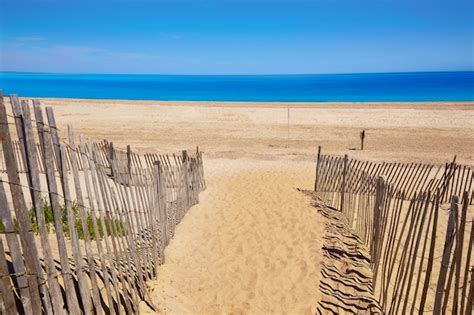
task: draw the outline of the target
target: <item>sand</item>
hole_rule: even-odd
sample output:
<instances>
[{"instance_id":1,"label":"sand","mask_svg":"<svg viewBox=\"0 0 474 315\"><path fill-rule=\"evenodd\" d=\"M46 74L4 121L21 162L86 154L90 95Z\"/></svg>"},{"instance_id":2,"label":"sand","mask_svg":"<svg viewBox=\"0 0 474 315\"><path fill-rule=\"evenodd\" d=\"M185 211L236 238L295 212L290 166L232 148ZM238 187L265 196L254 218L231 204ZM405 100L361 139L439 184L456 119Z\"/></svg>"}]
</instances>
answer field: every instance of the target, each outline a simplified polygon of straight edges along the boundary
<instances>
[{"instance_id":1,"label":"sand","mask_svg":"<svg viewBox=\"0 0 474 315\"><path fill-rule=\"evenodd\" d=\"M170 152L199 145L208 158L228 158L232 159L245 157L269 160L286 158L310 161L314 157L318 144L327 153L347 154L366 159L400 161L426 161L443 163L457 153L459 162L474 164L474 102L457 103L416 103L412 104L400 103L387 104L355 103L320 104L302 103L230 103L135 101L48 99L41 102L55 109L59 127L64 129L71 122L77 130L95 139L108 138L122 146L129 144L136 150L144 152L151 151ZM359 147L359 131L366 129L365 151L349 150ZM287 108L290 108L290 135L288 140Z\"/></svg>"},{"instance_id":2,"label":"sand","mask_svg":"<svg viewBox=\"0 0 474 315\"><path fill-rule=\"evenodd\" d=\"M395 161L423 161L443 163L456 154L460 163L474 164L474 103L378 104L361 104L211 103L77 100L46 99L41 102L54 108L59 128L64 131L67 124L72 122L77 133L86 134L95 140L106 139L113 140L116 146L131 145L134 150L141 152L171 152L199 145L203 151L208 189L201 195L200 204L192 208L178 227L174 238L166 250L166 262L159 268L157 281L149 282L155 303L161 313L175 314L192 313L241 313L252 314L271 313L300 314L313 313L318 299L319 264L323 221L310 204L310 199L294 188L311 189L314 179L314 155L319 144L325 153L344 154L365 159ZM362 128L366 130L366 151L351 150L359 146L359 132ZM290 132L288 136L288 108L290 108ZM143 311L150 311L143 305Z\"/></svg>"},{"instance_id":3,"label":"sand","mask_svg":"<svg viewBox=\"0 0 474 315\"><path fill-rule=\"evenodd\" d=\"M226 160L208 160L205 165L208 179L208 188L201 196L199 204L191 209L178 227L174 238L165 252L165 264L159 267L158 279L148 284L153 288L152 297L161 312L171 314L196 313L200 314L231 313L260 314L264 313L295 314L313 314L318 295L320 251L321 246L320 233L322 226L320 216L310 204L310 198L297 191L295 187L309 188L313 174L311 165L299 162L260 161L244 159L238 162Z\"/></svg>"}]
</instances>

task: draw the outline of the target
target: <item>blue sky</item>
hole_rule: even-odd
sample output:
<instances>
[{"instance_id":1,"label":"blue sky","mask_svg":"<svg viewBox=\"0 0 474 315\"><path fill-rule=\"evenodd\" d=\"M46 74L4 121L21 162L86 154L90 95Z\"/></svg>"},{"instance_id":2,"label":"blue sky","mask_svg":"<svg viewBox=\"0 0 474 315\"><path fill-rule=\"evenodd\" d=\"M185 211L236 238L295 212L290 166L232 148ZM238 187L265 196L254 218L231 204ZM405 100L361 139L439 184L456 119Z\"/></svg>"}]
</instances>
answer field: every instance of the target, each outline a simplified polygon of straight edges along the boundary
<instances>
[{"instance_id":1,"label":"blue sky","mask_svg":"<svg viewBox=\"0 0 474 315\"><path fill-rule=\"evenodd\" d=\"M0 71L81 73L228 74L350 73L355 72L428 71L474 70L474 1L444 0L398 0L358 1L338 0L303 1L299 0L207 1L194 0L154 1L69 0L45 1L0 0Z\"/></svg>"}]
</instances>

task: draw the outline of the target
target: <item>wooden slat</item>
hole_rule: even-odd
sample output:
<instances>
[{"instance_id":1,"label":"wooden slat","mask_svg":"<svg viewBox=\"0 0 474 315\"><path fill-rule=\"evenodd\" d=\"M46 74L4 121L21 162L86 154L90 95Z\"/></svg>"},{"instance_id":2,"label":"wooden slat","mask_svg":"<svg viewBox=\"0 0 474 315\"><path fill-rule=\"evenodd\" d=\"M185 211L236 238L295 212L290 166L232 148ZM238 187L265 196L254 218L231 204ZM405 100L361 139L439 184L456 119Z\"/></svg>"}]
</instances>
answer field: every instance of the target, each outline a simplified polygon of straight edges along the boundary
<instances>
[{"instance_id":1,"label":"wooden slat","mask_svg":"<svg viewBox=\"0 0 474 315\"><path fill-rule=\"evenodd\" d=\"M50 135L52 142L53 154L54 160L56 163L57 168L56 168L58 172L61 172L60 150L60 140L53 111L52 107L47 107L45 108L47 117Z\"/></svg>"},{"instance_id":2,"label":"wooden slat","mask_svg":"<svg viewBox=\"0 0 474 315\"><path fill-rule=\"evenodd\" d=\"M18 170L13 151L13 147L10 132L8 126L8 122L7 115L3 100L3 94L0 89L0 128L3 139L2 143L9 184L12 198L13 205L17 219L19 223L20 237L22 245L24 258L28 281L28 287L30 291L30 305L25 306L27 309L38 310L42 309L42 305L39 290L40 286L44 288L43 279L36 279L42 272L42 270L37 249L28 215L28 211L24 197ZM42 293L45 293L42 288Z\"/></svg>"},{"instance_id":3,"label":"wooden slat","mask_svg":"<svg viewBox=\"0 0 474 315\"><path fill-rule=\"evenodd\" d=\"M68 310L69 312L79 308L76 291L69 262L64 232L63 232L61 207L59 197L59 193L56 180L53 158L53 149L50 128L46 129L44 125L41 122L38 126L38 131L40 134L41 144L44 152L46 175L48 185L50 204L53 212L56 240L57 238L57 245L60 258L61 272L64 283ZM39 110L37 118L36 116L37 121L43 122L42 112Z\"/></svg>"},{"instance_id":4,"label":"wooden slat","mask_svg":"<svg viewBox=\"0 0 474 315\"><path fill-rule=\"evenodd\" d=\"M11 210L8 203L3 182L0 177L0 218L1 216L5 236L10 252L14 271L16 275L16 280L18 284L19 292L17 292L22 302L23 312L26 314L33 314L30 302L30 295L28 287L28 280L26 276L26 271L22 255L22 251L17 236L11 214Z\"/></svg>"},{"instance_id":5,"label":"wooden slat","mask_svg":"<svg viewBox=\"0 0 474 315\"><path fill-rule=\"evenodd\" d=\"M17 153L19 163L23 166L21 169L26 172L26 163L27 163L25 150L24 145L24 131L23 131L21 118L22 112L21 106L17 96L11 94L10 99L12 111L16 128L17 136L19 141L14 144L17 146L18 154Z\"/></svg>"},{"instance_id":6,"label":"wooden slat","mask_svg":"<svg viewBox=\"0 0 474 315\"><path fill-rule=\"evenodd\" d=\"M469 298L470 297L466 296L469 280L469 269L471 265L471 260L474 243L474 217L471 221L471 229L469 241L468 250L466 256L465 266L463 276L463 283L461 297L461 306L460 313L463 314L469 314L466 308L466 304L469 303ZM469 202L470 201L465 199L463 202L464 204Z\"/></svg>"},{"instance_id":7,"label":"wooden slat","mask_svg":"<svg viewBox=\"0 0 474 315\"><path fill-rule=\"evenodd\" d=\"M465 191L462 200L463 202L462 207L459 227L456 232L456 242L455 253L454 258L456 262L455 280L454 287L454 298L453 302L452 311L456 315L460 306L459 303L459 294L461 287L461 265L463 254L464 241L464 237L466 222L467 213L468 205L468 195Z\"/></svg>"},{"instance_id":8,"label":"wooden slat","mask_svg":"<svg viewBox=\"0 0 474 315\"><path fill-rule=\"evenodd\" d=\"M100 302L100 296L95 269L95 261L93 255L88 226L84 200L80 180L78 165L78 154L77 156L78 149L75 144L73 129L71 125L68 125L68 139L69 145L72 150L73 154L71 157L71 166L75 189L75 193L79 215L81 222L86 253L89 276L91 283L93 305L97 314L103 314ZM100 237L97 234L96 237Z\"/></svg>"},{"instance_id":9,"label":"wooden slat","mask_svg":"<svg viewBox=\"0 0 474 315\"><path fill-rule=\"evenodd\" d=\"M48 234L44 212L41 191L40 178L36 155L35 141L33 133L30 110L27 102L22 101L21 106L22 112L21 121L25 143L24 144L24 151L26 156L28 181L32 188L30 191L34 209L35 209L37 223L39 229L40 239L43 249L48 281L49 289L51 292L51 297L53 309L55 313L60 314L64 312L64 303L62 299L61 291L57 279L57 273L50 244L48 238Z\"/></svg>"},{"instance_id":10,"label":"wooden slat","mask_svg":"<svg viewBox=\"0 0 474 315\"><path fill-rule=\"evenodd\" d=\"M118 205L119 200L110 186L106 184L103 175L102 170L99 166L97 169L97 177L99 186L103 197L104 212L104 222L106 220L110 222L117 220L125 225L127 237L119 237L118 233L113 224L109 235L115 257L115 268L121 285L127 312L133 312L136 301L136 284L132 275L134 272L133 262L131 260L130 253L128 249L130 245L128 237L128 234L132 233L129 226L126 225L121 214L123 205Z\"/></svg>"},{"instance_id":11,"label":"wooden slat","mask_svg":"<svg viewBox=\"0 0 474 315\"><path fill-rule=\"evenodd\" d=\"M61 183L62 185L69 229L69 235L72 245L72 251L75 264L75 273L78 279L79 288L84 314L93 314L93 306L91 302L91 298L90 289L86 281L85 267L84 265L82 253L77 233L75 215L72 209L73 205L69 183L69 178L66 161L66 150L64 145L60 145L60 149L61 177Z\"/></svg>"},{"instance_id":12,"label":"wooden slat","mask_svg":"<svg viewBox=\"0 0 474 315\"><path fill-rule=\"evenodd\" d=\"M90 171L95 197L96 195L97 207L97 211L99 215L101 226L103 233L103 238L105 243L107 263L110 267L110 271L112 279L113 287L114 288L119 312L122 312L123 306L120 302L120 298L118 276L118 270L115 266L115 262L114 255L116 258L117 252L115 246L112 252L110 237L104 222L106 222L104 213L105 209L103 195L99 188L98 178L97 173L97 168L95 162L97 159L97 155L95 149L93 145L89 143L86 147L90 156L92 157L93 163L90 163ZM131 310L129 306L128 304L128 310Z\"/></svg>"},{"instance_id":13,"label":"wooden slat","mask_svg":"<svg viewBox=\"0 0 474 315\"><path fill-rule=\"evenodd\" d=\"M438 279L436 290L436 294L435 303L433 309L434 314L440 314L442 306L444 291L445 290L446 278L450 260L451 254L452 249L455 237L455 223L457 215L458 207L458 198L455 196L453 196L451 203L447 228L441 264L441 268Z\"/></svg>"},{"instance_id":14,"label":"wooden slat","mask_svg":"<svg viewBox=\"0 0 474 315\"><path fill-rule=\"evenodd\" d=\"M12 314L17 313L17 311L14 294L13 288L11 283L10 278L7 262L5 255L5 251L1 237L0 240L0 296L1 298L0 303L0 311L5 314Z\"/></svg>"},{"instance_id":15,"label":"wooden slat","mask_svg":"<svg viewBox=\"0 0 474 315\"><path fill-rule=\"evenodd\" d=\"M114 284L111 284L105 256L99 231L95 209L99 208L98 201L98 196L93 193L90 173L91 167L91 163L94 163L92 159L87 154L85 140L81 135L80 140L80 146L81 156L83 161L84 179L87 194L89 201L89 208L97 249L101 269L109 308L108 311L111 314L116 314L112 293L116 292ZM119 301L118 297L116 301Z\"/></svg>"}]
</instances>

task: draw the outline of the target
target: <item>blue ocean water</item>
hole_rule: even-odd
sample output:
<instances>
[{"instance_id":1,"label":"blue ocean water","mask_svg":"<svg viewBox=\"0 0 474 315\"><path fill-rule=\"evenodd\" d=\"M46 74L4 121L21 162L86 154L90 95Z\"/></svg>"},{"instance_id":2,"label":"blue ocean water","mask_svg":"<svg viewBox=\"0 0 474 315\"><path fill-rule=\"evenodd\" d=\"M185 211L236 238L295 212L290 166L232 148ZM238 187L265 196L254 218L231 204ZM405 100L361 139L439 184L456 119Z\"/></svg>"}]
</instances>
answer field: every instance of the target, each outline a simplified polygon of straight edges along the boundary
<instances>
[{"instance_id":1,"label":"blue ocean water","mask_svg":"<svg viewBox=\"0 0 474 315\"><path fill-rule=\"evenodd\" d=\"M424 72L402 73L340 74L308 75L121 75L99 74L53 74L0 72L0 87L5 95L14 94L31 97L91 98L106 99L153 100L237 101L293 101L297 102L360 101L474 101L474 71L465 72Z\"/></svg>"}]
</instances>

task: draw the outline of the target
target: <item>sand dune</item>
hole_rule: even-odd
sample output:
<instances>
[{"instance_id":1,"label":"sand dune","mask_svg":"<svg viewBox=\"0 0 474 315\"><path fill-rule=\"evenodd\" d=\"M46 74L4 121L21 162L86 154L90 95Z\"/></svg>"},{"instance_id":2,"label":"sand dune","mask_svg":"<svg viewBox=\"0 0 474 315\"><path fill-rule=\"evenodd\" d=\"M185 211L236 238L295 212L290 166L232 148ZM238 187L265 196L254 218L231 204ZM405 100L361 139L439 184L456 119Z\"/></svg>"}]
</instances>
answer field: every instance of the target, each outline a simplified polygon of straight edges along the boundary
<instances>
[{"instance_id":1,"label":"sand dune","mask_svg":"<svg viewBox=\"0 0 474 315\"><path fill-rule=\"evenodd\" d=\"M284 162L243 160L233 161L207 159L205 167L209 188L201 196L200 204L192 208L178 227L175 237L166 250L166 263L159 268L158 279L150 284L153 289L153 297L161 312L173 314L192 313L210 314L215 313L244 313L248 314L279 313L310 314L314 312L318 294L320 252L321 244L322 219L310 205L310 198L297 191L294 187L310 188L313 176L313 164L305 162Z\"/></svg>"}]
</instances>

